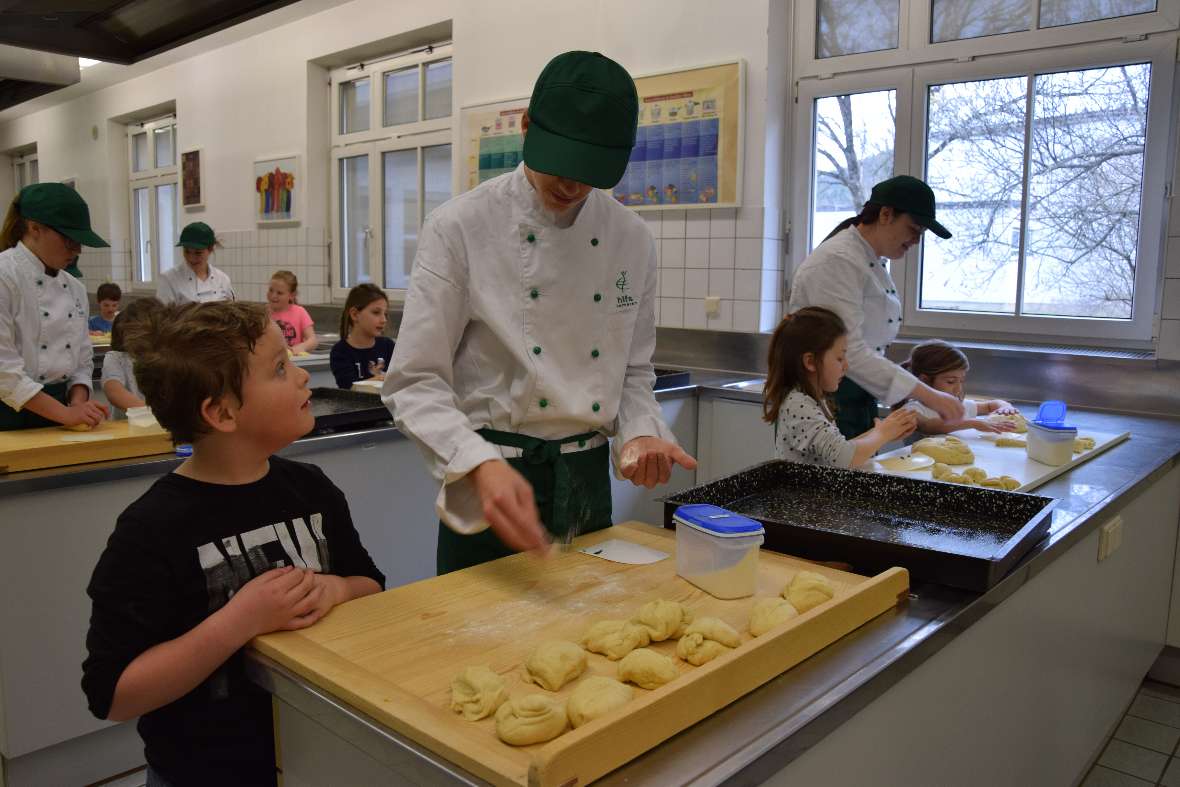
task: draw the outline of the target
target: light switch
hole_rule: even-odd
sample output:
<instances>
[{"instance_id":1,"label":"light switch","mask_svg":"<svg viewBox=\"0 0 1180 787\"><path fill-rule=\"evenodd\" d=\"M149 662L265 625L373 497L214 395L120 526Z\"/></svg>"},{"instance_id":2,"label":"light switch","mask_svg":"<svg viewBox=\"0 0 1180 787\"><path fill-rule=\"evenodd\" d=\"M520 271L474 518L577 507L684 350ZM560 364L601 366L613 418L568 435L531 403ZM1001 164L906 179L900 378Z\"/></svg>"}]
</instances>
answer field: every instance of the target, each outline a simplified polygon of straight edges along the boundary
<instances>
[{"instance_id":1,"label":"light switch","mask_svg":"<svg viewBox=\"0 0 1180 787\"><path fill-rule=\"evenodd\" d=\"M705 299L705 312L707 317L715 317L719 315L720 311L720 302L721 300L719 296L707 296Z\"/></svg>"},{"instance_id":2,"label":"light switch","mask_svg":"<svg viewBox=\"0 0 1180 787\"><path fill-rule=\"evenodd\" d=\"M1123 524L1122 518L1117 516L1100 527L1099 536L1099 542L1098 561L1101 562L1118 550L1122 544Z\"/></svg>"}]
</instances>

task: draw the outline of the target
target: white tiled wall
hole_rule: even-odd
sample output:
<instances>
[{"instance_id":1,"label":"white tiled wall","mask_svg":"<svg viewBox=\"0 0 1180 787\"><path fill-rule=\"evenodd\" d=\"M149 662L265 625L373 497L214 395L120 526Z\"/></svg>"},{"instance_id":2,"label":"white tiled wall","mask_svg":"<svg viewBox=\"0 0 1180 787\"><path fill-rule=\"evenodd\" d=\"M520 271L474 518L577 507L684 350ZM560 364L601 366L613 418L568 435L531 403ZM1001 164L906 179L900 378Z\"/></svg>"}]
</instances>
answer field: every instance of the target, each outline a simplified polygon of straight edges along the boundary
<instances>
[{"instance_id":1,"label":"white tiled wall","mask_svg":"<svg viewBox=\"0 0 1180 787\"><path fill-rule=\"evenodd\" d=\"M666 327L753 332L772 329L781 314L781 297L784 274L784 251L781 239L764 237L764 209L759 207L654 211L641 213L656 239L659 261L659 297L657 305L657 324ZM711 296L720 298L720 312L713 317L705 314L705 298Z\"/></svg>"},{"instance_id":2,"label":"white tiled wall","mask_svg":"<svg viewBox=\"0 0 1180 787\"><path fill-rule=\"evenodd\" d=\"M1160 333L1158 342L1157 353L1160 358L1170 360L1180 360L1180 197L1173 196L1171 200L1171 210L1168 225L1168 236L1166 254L1166 264L1161 314Z\"/></svg>"}]
</instances>

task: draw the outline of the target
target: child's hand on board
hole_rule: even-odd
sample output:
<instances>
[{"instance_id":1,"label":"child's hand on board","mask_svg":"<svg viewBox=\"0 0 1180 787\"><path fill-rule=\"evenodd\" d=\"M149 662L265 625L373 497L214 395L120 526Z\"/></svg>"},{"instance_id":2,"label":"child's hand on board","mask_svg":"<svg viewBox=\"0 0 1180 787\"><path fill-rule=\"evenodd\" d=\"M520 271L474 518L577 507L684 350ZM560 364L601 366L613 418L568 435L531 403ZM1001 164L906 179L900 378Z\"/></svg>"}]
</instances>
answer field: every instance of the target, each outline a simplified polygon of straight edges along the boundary
<instances>
[{"instance_id":1,"label":"child's hand on board","mask_svg":"<svg viewBox=\"0 0 1180 787\"><path fill-rule=\"evenodd\" d=\"M284 567L267 571L244 584L232 597L226 607L233 617L245 641L259 635L275 631L300 629L310 625L323 616L320 608L325 589L316 579L316 574L309 570L290 567Z\"/></svg>"},{"instance_id":2,"label":"child's hand on board","mask_svg":"<svg viewBox=\"0 0 1180 787\"><path fill-rule=\"evenodd\" d=\"M874 429L878 430L885 439L885 443L906 437L915 431L918 424L917 415L913 410L907 409L894 410L885 420L875 419Z\"/></svg>"}]
</instances>

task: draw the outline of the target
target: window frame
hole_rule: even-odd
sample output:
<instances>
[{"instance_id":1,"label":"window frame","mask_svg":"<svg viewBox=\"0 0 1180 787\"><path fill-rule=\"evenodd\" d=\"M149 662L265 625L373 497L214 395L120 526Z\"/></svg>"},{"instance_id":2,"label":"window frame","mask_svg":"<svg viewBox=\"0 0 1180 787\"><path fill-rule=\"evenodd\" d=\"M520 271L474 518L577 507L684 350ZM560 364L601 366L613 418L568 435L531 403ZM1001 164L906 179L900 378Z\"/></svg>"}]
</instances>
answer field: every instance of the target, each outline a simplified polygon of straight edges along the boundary
<instances>
[{"instance_id":1,"label":"window frame","mask_svg":"<svg viewBox=\"0 0 1180 787\"><path fill-rule=\"evenodd\" d=\"M18 193L22 189L24 185L30 185L40 182L40 169L38 153L35 149L23 154L14 156L11 158L13 169L12 173L14 189L14 193ZM28 165L36 163L38 171L36 180L31 180L27 183L21 184L21 168L24 167L27 174L28 170Z\"/></svg>"},{"instance_id":2,"label":"window frame","mask_svg":"<svg viewBox=\"0 0 1180 787\"><path fill-rule=\"evenodd\" d=\"M161 274L158 251L160 247L157 188L172 184L175 196L174 215L175 230L178 236L183 224L180 200L179 177L179 166L178 123L174 114L151 121L126 125L126 132L128 184L127 188L131 279L131 290L136 293L155 293ZM142 188L150 188L149 210L151 235L149 240L151 277L151 281L142 279L140 262L138 258L139 251L134 241L135 191ZM173 164L162 167L156 166L155 130L167 127L171 127L173 158ZM152 168L134 172L134 135L146 132Z\"/></svg>"}]
</instances>

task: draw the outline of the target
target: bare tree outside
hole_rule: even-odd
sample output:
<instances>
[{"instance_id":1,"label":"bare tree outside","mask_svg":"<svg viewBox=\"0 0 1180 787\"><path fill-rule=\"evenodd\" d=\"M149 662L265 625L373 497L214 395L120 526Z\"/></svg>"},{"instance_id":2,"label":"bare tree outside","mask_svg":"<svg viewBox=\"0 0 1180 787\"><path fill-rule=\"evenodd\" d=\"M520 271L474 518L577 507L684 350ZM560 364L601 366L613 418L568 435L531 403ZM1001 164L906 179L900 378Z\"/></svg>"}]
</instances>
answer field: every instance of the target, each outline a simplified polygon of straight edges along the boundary
<instances>
[{"instance_id":1,"label":"bare tree outside","mask_svg":"<svg viewBox=\"0 0 1180 787\"><path fill-rule=\"evenodd\" d=\"M899 0L816 0L817 23L816 28L816 58L825 58L898 48Z\"/></svg>"},{"instance_id":2,"label":"bare tree outside","mask_svg":"<svg viewBox=\"0 0 1180 787\"><path fill-rule=\"evenodd\" d=\"M1157 8L1156 0L1041 0L1040 27L1057 26L1137 14L1153 12Z\"/></svg>"},{"instance_id":3,"label":"bare tree outside","mask_svg":"<svg viewBox=\"0 0 1180 787\"><path fill-rule=\"evenodd\" d=\"M1033 12L1032 0L988 0L984 2L977 0L932 0L932 42L943 42L1027 30L1031 29Z\"/></svg>"}]
</instances>

